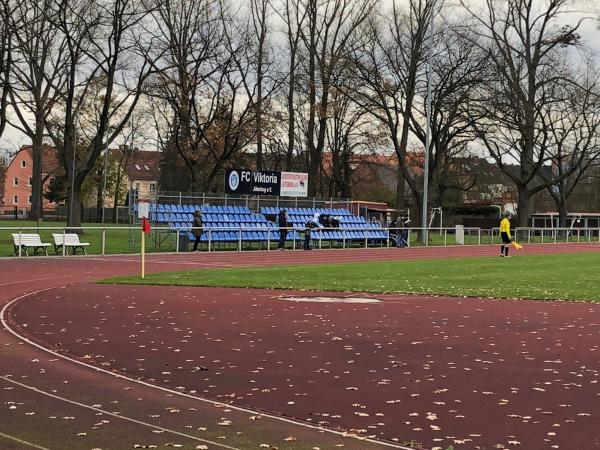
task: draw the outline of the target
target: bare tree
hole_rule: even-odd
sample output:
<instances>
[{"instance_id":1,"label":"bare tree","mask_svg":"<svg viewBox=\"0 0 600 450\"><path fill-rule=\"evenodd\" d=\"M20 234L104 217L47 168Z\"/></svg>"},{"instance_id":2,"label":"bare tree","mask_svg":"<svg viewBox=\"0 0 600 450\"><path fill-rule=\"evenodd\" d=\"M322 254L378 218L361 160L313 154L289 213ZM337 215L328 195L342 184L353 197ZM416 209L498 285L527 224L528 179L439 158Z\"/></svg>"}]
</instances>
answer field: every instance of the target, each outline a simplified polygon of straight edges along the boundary
<instances>
[{"instance_id":1,"label":"bare tree","mask_svg":"<svg viewBox=\"0 0 600 450\"><path fill-rule=\"evenodd\" d=\"M390 13L379 20L370 20L369 27L370 38L365 46L355 55L358 71L357 75L363 83L363 89L357 93L357 100L388 128L389 138L398 160L396 199L396 209L405 210L405 184L408 185L418 212L417 217L421 217L422 199L416 173L411 169L408 154L411 120L414 114L418 80L424 76L424 59L428 49L427 35L431 20L433 0L410 0L407 6L408 10L403 9L400 1L394 1Z\"/></svg>"},{"instance_id":2,"label":"bare tree","mask_svg":"<svg viewBox=\"0 0 600 450\"><path fill-rule=\"evenodd\" d=\"M600 97L598 73L589 65L575 71L580 71L579 75L573 74L573 83L566 83L556 90L555 101L548 112L546 120L549 137L548 152L551 164L551 171L541 171L540 175L548 186L548 190L556 204L559 214L559 227L565 227L567 222L568 206L568 199L582 180L588 173L590 169L599 165L600 149Z\"/></svg>"},{"instance_id":3,"label":"bare tree","mask_svg":"<svg viewBox=\"0 0 600 450\"><path fill-rule=\"evenodd\" d=\"M252 91L248 86L250 67L248 57L248 30L241 30L229 11L221 1L194 0L187 2L168 0L156 3L151 31L154 38L154 51L159 53L155 63L157 71L148 86L148 94L158 101L158 107L154 108L155 117L166 130L161 136L164 154L177 155L187 169L190 191L206 190L213 187L218 175L227 161L249 143L254 134L248 135L249 125L253 121L254 104L252 98L247 101L242 100L242 93Z\"/></svg>"},{"instance_id":4,"label":"bare tree","mask_svg":"<svg viewBox=\"0 0 600 450\"><path fill-rule=\"evenodd\" d=\"M255 36L254 43L249 47L253 50L255 63L256 93L255 109L256 125L256 169L260 171L263 167L263 140L264 136L263 125L263 116L264 112L266 80L269 68L273 62L269 59L268 42L269 24L270 0L250 0L250 5L252 21L251 36Z\"/></svg>"},{"instance_id":5,"label":"bare tree","mask_svg":"<svg viewBox=\"0 0 600 450\"><path fill-rule=\"evenodd\" d=\"M309 183L308 192L311 196L317 195L320 185L319 173L321 169L328 120L330 116L330 98L331 90L338 82L337 77L341 72L346 60L350 60L353 51L362 44L361 25L370 17L376 2L372 0L306 0L303 6L306 10L305 26L301 30L302 41L307 53L306 74L308 85L307 99L308 117L306 132Z\"/></svg>"},{"instance_id":6,"label":"bare tree","mask_svg":"<svg viewBox=\"0 0 600 450\"><path fill-rule=\"evenodd\" d=\"M68 226L78 227L81 223L81 186L104 149L119 136L138 103L145 82L152 72L152 66L146 57L150 44L142 46L141 25L148 12L145 5L133 0L60 0L57 5L57 12L55 20L57 34L64 36L67 49L65 59L67 78L62 98L63 118L50 128L50 134L59 152L70 184ZM98 113L94 120L80 125L76 119L85 103L95 103ZM100 89L101 95L93 96Z\"/></svg>"},{"instance_id":7,"label":"bare tree","mask_svg":"<svg viewBox=\"0 0 600 450\"><path fill-rule=\"evenodd\" d=\"M10 76L13 58L12 56L13 46L13 37L16 31L11 23L11 19L14 11L19 4L11 0L0 0L0 93L0 138L3 134L7 123L7 107L9 102L10 80Z\"/></svg>"},{"instance_id":8,"label":"bare tree","mask_svg":"<svg viewBox=\"0 0 600 450\"><path fill-rule=\"evenodd\" d=\"M299 54L300 50L302 32L308 11L308 9L302 6L301 0L284 0L283 13L279 13L286 25L285 33L286 35L288 56L288 70L286 99L287 105L287 146L285 158L285 167L288 171L292 170L292 163L296 146L296 106L295 101L298 81L297 79L300 62Z\"/></svg>"},{"instance_id":9,"label":"bare tree","mask_svg":"<svg viewBox=\"0 0 600 450\"><path fill-rule=\"evenodd\" d=\"M443 207L445 193L450 189L463 191L472 188L477 178L476 173L469 173L461 160L469 157L468 146L475 138L473 122L483 120L471 111L471 105L481 87L490 76L486 54L471 44L473 37L466 38L462 24L447 22L444 26L443 39L436 39L432 60L431 88L432 92L431 115L431 138L429 171L427 175L437 188L437 206ZM426 149L426 116L427 80L421 80L417 86L419 102L415 102L410 113L410 130Z\"/></svg>"},{"instance_id":10,"label":"bare tree","mask_svg":"<svg viewBox=\"0 0 600 450\"><path fill-rule=\"evenodd\" d=\"M32 202L30 218L36 220L42 217L43 163L43 144L48 121L62 94L66 77L64 59L66 48L66 41L63 36L57 34L51 17L56 13L54 0L24 0L19 2L8 19L11 27L19 31L14 34L13 62L10 79L11 85L10 95L12 108L19 122L10 123L31 139L33 160L32 173Z\"/></svg>"},{"instance_id":11,"label":"bare tree","mask_svg":"<svg viewBox=\"0 0 600 450\"><path fill-rule=\"evenodd\" d=\"M540 170L551 161L549 150L551 143L547 120L551 120L549 112L555 99L553 92L562 84L570 82L568 73L564 71L567 56L566 48L579 44L578 28L581 22L560 26L559 20L561 13L570 5L570 0L508 0L504 2L486 0L484 13L471 9L461 0L477 25L478 39L472 43L486 51L495 74L493 81L486 83L479 101L473 110L488 119L482 124L476 123L477 135L500 168L514 183L518 192L518 224L526 227L531 210L531 199L534 194L549 187L552 181L539 181ZM511 164L518 162L518 170L512 170Z\"/></svg>"}]
</instances>

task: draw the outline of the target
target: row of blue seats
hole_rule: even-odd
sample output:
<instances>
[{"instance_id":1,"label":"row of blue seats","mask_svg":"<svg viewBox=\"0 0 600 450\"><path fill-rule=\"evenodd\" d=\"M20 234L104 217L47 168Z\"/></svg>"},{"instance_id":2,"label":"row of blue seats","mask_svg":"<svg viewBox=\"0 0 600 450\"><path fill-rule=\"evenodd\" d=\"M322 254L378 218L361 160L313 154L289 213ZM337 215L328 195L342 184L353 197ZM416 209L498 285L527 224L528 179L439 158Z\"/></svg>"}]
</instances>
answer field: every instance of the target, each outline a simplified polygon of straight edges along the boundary
<instances>
[{"instance_id":1,"label":"row of blue seats","mask_svg":"<svg viewBox=\"0 0 600 450\"><path fill-rule=\"evenodd\" d=\"M156 214L151 218L158 223L163 223L179 221L190 222L193 220L193 214L179 213L154 213Z\"/></svg>"},{"instance_id":2,"label":"row of blue seats","mask_svg":"<svg viewBox=\"0 0 600 450\"><path fill-rule=\"evenodd\" d=\"M220 232L205 233L201 237L201 242L209 242L209 238L211 242L237 242L240 240L250 242L256 242L279 241L279 231L243 231L240 236L239 232L220 231ZM286 240L289 241L302 239L299 233L294 232L292 233L288 233ZM194 235L190 233L189 237L190 241L195 239Z\"/></svg>"},{"instance_id":3,"label":"row of blue seats","mask_svg":"<svg viewBox=\"0 0 600 450\"><path fill-rule=\"evenodd\" d=\"M203 222L241 222L264 223L268 222L263 216L251 214L252 215L240 215L234 214L230 215L214 214L203 215ZM193 214L171 213L169 214L157 213L153 218L157 223L180 222L193 222Z\"/></svg>"},{"instance_id":4,"label":"row of blue seats","mask_svg":"<svg viewBox=\"0 0 600 450\"><path fill-rule=\"evenodd\" d=\"M190 213L192 214L199 209L203 213L217 213L240 214L250 214L252 213L249 208L244 206L222 205L200 205L184 204L180 205L178 204L150 203L150 212L163 213ZM133 208L136 213L138 209L138 204L136 203Z\"/></svg>"},{"instance_id":5,"label":"row of blue seats","mask_svg":"<svg viewBox=\"0 0 600 450\"><path fill-rule=\"evenodd\" d=\"M211 222L203 224L203 230L214 229L232 229L230 230L239 229L278 229L278 227L275 223L269 222L262 223L244 222ZM174 221L169 223L169 227L174 230L181 229L192 229L192 222L184 222Z\"/></svg>"},{"instance_id":6,"label":"row of blue seats","mask_svg":"<svg viewBox=\"0 0 600 450\"><path fill-rule=\"evenodd\" d=\"M387 239L388 233L382 230L375 230L371 231L313 231L311 234L311 239L316 240L348 240L381 239Z\"/></svg>"},{"instance_id":7,"label":"row of blue seats","mask_svg":"<svg viewBox=\"0 0 600 450\"><path fill-rule=\"evenodd\" d=\"M238 214L232 213L228 214L214 213L207 213L202 215L203 222L267 222L266 218L262 215L252 214Z\"/></svg>"},{"instance_id":8,"label":"row of blue seats","mask_svg":"<svg viewBox=\"0 0 600 450\"><path fill-rule=\"evenodd\" d=\"M203 214L206 213L211 213L234 214L252 214L249 208L244 206L228 205L202 205L200 208Z\"/></svg>"},{"instance_id":9,"label":"row of blue seats","mask_svg":"<svg viewBox=\"0 0 600 450\"><path fill-rule=\"evenodd\" d=\"M367 224L364 218L355 216L339 216L340 225L342 223ZM293 223L305 223L308 221L312 220L314 216L310 215L311 216L299 215L290 215L287 220Z\"/></svg>"},{"instance_id":10,"label":"row of blue seats","mask_svg":"<svg viewBox=\"0 0 600 450\"><path fill-rule=\"evenodd\" d=\"M315 213L320 214L324 214L336 216L349 216L353 215L350 211L346 209L328 208L288 208L281 206L283 207L261 207L260 212L264 214L275 215L279 213L282 209L286 209L289 215L309 215L312 217Z\"/></svg>"},{"instance_id":11,"label":"row of blue seats","mask_svg":"<svg viewBox=\"0 0 600 450\"><path fill-rule=\"evenodd\" d=\"M201 242L228 242L249 241L256 242L279 241L279 231L241 231L216 231L209 233L204 233L201 237ZM346 241L372 239L379 239L384 240L388 238L387 232L354 232L344 233L332 231L330 232L313 232L311 235L311 240L316 241ZM287 234L286 239L288 241L303 239L302 235L295 231ZM189 233L189 239L193 241L196 237L191 233Z\"/></svg>"}]
</instances>

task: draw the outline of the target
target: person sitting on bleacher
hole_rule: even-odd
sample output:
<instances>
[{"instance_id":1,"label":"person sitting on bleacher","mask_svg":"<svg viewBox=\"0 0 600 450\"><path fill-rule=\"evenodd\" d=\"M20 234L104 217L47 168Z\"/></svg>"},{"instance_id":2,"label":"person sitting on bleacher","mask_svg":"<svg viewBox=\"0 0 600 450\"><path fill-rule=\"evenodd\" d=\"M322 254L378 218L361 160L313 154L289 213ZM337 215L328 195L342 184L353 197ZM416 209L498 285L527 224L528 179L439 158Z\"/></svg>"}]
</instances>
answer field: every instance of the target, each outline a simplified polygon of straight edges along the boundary
<instances>
[{"instance_id":1,"label":"person sitting on bleacher","mask_svg":"<svg viewBox=\"0 0 600 450\"><path fill-rule=\"evenodd\" d=\"M326 214L321 214L319 217L319 222L323 227L327 228L331 228L331 216Z\"/></svg>"},{"instance_id":2,"label":"person sitting on bleacher","mask_svg":"<svg viewBox=\"0 0 600 450\"><path fill-rule=\"evenodd\" d=\"M198 251L198 245L200 242L202 234L202 230L203 224L201 213L198 209L194 212L194 216L192 226L192 233L195 238L194 244L193 251Z\"/></svg>"}]
</instances>

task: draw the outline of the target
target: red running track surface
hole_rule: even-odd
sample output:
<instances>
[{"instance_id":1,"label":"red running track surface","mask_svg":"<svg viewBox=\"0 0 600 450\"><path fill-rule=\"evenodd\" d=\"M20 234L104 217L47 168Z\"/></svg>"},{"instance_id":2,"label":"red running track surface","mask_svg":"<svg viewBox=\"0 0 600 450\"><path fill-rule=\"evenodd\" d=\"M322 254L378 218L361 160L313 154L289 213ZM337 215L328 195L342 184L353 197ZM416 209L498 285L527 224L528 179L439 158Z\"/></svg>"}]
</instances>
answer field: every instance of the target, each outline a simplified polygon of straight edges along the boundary
<instances>
[{"instance_id":1,"label":"red running track surface","mask_svg":"<svg viewBox=\"0 0 600 450\"><path fill-rule=\"evenodd\" d=\"M424 447L491 448L594 448L600 446L598 421L600 405L598 346L600 315L596 304L430 298L407 296L375 296L383 301L377 304L313 304L285 302L278 297L290 292L233 289L105 286L89 284L88 280L118 273L133 273L138 266L135 257L52 259L0 262L15 284L4 285L3 302L35 287L58 287L26 298L9 309L12 326L20 333L93 365L176 390L337 429L353 430L392 443L420 442ZM447 248L215 254L152 256L148 270L253 265L497 254L496 247ZM55 381L68 376L70 388L60 387L70 399L83 396L77 385L89 385L91 377L113 396L120 389L119 406L135 416L139 405L120 385L124 382L51 357ZM23 345L17 354L0 354L4 374L26 376L27 383L47 383L48 369L39 374L40 351ZM531 253L597 250L595 245L547 245L527 247ZM163 395L141 386L133 386L160 407ZM334 445L333 437L314 436L305 429L305 441ZM16 340L5 332L2 336L5 348L16 345ZM259 427L275 434L279 424ZM290 448L281 435L277 440L279 448ZM102 443L101 432L85 429ZM299 427L290 426L282 434L296 433ZM362 442L355 448L369 448L377 445ZM344 439L346 449L356 442ZM86 439L73 433L73 440Z\"/></svg>"}]
</instances>

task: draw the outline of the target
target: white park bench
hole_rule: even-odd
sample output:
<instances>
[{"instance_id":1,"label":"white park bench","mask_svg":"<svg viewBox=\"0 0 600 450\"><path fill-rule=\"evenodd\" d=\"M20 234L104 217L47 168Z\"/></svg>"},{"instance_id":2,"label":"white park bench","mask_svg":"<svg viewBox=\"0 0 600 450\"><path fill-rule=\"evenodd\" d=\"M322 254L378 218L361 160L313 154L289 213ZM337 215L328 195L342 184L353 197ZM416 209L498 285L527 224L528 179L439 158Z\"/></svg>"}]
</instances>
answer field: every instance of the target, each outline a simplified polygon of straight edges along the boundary
<instances>
[{"instance_id":1,"label":"white park bench","mask_svg":"<svg viewBox=\"0 0 600 450\"><path fill-rule=\"evenodd\" d=\"M79 234L73 233L53 233L54 243L54 249L56 253L63 247L66 249L71 247L72 254L75 254L78 249L82 250L83 254L87 254L85 248L91 244L84 242L80 242Z\"/></svg>"},{"instance_id":2,"label":"white park bench","mask_svg":"<svg viewBox=\"0 0 600 450\"><path fill-rule=\"evenodd\" d=\"M14 243L14 253L17 257L19 253L19 248L21 248L21 251L25 251L26 256L29 256L28 249L31 248L34 250L34 255L37 253L38 249L44 251L47 257L47 248L52 244L41 242L40 234L26 233L13 233L12 235Z\"/></svg>"}]
</instances>

